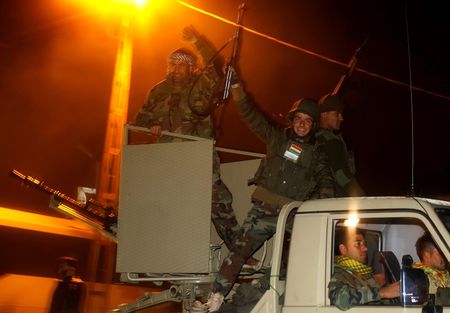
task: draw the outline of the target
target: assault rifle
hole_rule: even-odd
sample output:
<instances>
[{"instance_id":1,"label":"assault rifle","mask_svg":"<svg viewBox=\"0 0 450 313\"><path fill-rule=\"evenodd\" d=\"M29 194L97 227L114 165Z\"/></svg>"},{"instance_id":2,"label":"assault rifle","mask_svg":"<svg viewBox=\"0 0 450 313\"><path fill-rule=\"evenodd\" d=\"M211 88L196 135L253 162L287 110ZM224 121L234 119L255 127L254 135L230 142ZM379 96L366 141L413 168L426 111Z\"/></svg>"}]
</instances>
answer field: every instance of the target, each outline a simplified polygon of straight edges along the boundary
<instances>
[{"instance_id":1,"label":"assault rifle","mask_svg":"<svg viewBox=\"0 0 450 313\"><path fill-rule=\"evenodd\" d=\"M353 73L360 56L368 41L369 37L367 36L361 45L355 51L348 64L347 63L346 71L340 78L332 93L332 95L336 95L337 94L342 95L343 91L348 83L349 80Z\"/></svg>"},{"instance_id":2,"label":"assault rifle","mask_svg":"<svg viewBox=\"0 0 450 313\"><path fill-rule=\"evenodd\" d=\"M214 137L217 138L222 132L221 126L223 117L223 112L224 104L228 101L230 94L230 89L232 84L232 80L238 57L238 54L240 46L240 37L242 30L242 21L244 13L246 9L245 1L238 6L238 12L235 33L233 37L233 41L232 52L231 56L229 60L225 66L225 75L218 89L218 93L212 97L212 102L213 106L216 110L213 117L215 126L214 129Z\"/></svg>"},{"instance_id":3,"label":"assault rifle","mask_svg":"<svg viewBox=\"0 0 450 313\"><path fill-rule=\"evenodd\" d=\"M111 234L115 235L115 228L117 224L117 217L112 208L104 205L98 201L90 198L85 204L72 198L69 196L45 184L45 182L24 174L13 168L9 173L14 177L21 179L23 183L37 188L46 192L52 196L52 200L50 203L50 207L83 221L96 228L107 232L110 238ZM55 200L62 203L62 205L54 204Z\"/></svg>"},{"instance_id":4,"label":"assault rifle","mask_svg":"<svg viewBox=\"0 0 450 313\"><path fill-rule=\"evenodd\" d=\"M217 106L227 101L229 97L232 80L233 72L236 66L237 59L238 55L242 22L243 15L246 8L245 2L240 4L238 8L238 15L236 24L237 24L234 37L231 58L226 66L226 70L225 77L223 84L223 92L221 97L218 101Z\"/></svg>"}]
</instances>

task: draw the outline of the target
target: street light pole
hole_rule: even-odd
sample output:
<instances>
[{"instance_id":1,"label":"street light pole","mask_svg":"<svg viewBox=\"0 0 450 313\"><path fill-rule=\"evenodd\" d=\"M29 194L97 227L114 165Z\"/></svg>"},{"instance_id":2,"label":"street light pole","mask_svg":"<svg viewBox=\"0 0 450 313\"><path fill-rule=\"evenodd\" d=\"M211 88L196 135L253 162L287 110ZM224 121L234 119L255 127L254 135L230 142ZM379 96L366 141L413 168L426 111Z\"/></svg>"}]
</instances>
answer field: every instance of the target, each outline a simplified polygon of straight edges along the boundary
<instances>
[{"instance_id":1,"label":"street light pole","mask_svg":"<svg viewBox=\"0 0 450 313\"><path fill-rule=\"evenodd\" d=\"M117 30L118 47L114 72L107 124L106 133L103 152L97 194L98 199L107 205L117 210L120 176L121 153L123 142L123 127L126 123L128 108L130 84L132 57L133 52L132 39L130 27L130 15L125 13Z\"/></svg>"}]
</instances>

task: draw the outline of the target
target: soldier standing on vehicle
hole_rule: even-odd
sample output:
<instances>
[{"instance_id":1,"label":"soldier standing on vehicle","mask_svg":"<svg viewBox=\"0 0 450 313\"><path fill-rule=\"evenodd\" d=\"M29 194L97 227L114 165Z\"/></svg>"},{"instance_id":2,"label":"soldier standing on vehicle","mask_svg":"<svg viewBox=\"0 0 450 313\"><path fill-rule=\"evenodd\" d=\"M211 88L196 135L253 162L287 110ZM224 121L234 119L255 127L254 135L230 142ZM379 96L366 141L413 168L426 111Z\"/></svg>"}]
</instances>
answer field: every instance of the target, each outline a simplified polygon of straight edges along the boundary
<instances>
[{"instance_id":1,"label":"soldier standing on vehicle","mask_svg":"<svg viewBox=\"0 0 450 313\"><path fill-rule=\"evenodd\" d=\"M438 287L446 288L450 288L450 277L449 273L446 268L447 263L441 252L437 248L430 234L429 233L425 233L417 240L415 245L417 254L421 262L417 262L413 263L412 267L422 269L427 275L429 283L429 294L436 294Z\"/></svg>"},{"instance_id":2,"label":"soldier standing on vehicle","mask_svg":"<svg viewBox=\"0 0 450 313\"><path fill-rule=\"evenodd\" d=\"M333 174L335 182L335 191L337 197L356 196L364 196L365 194L355 177L355 169L353 156L348 151L345 143L342 137L338 132L343 121L343 111L344 105L337 95L328 94L319 99L320 115L320 129L316 135L317 141L324 146Z\"/></svg>"},{"instance_id":3,"label":"soldier standing on vehicle","mask_svg":"<svg viewBox=\"0 0 450 313\"><path fill-rule=\"evenodd\" d=\"M367 247L364 235L360 230L348 227L337 229L335 235L335 257L334 272L328 286L329 290L329 296L331 303L342 310L347 310L356 304L382 303L382 299L390 299L399 297L400 293L400 288L399 281L381 288L375 280L373 276L373 271L371 267L365 264L367 257Z\"/></svg>"},{"instance_id":4,"label":"soldier standing on vehicle","mask_svg":"<svg viewBox=\"0 0 450 313\"><path fill-rule=\"evenodd\" d=\"M220 82L220 77L213 62L216 55L216 51L205 38L198 33L192 26L183 29L183 40L191 44L196 53L184 48L178 49L169 55L167 62L167 71L166 78L151 89L144 104L137 115L135 125L149 128L151 134L157 136L160 142L171 142L183 140L175 137L161 136L161 131L167 131L180 134L212 139L213 135L213 124L211 114L213 107L213 98ZM232 247L232 243L239 229L239 225L232 207L232 194L220 178L220 159L214 148L213 161L212 209L212 221L219 235L230 251ZM198 63L203 63L203 69L198 67ZM198 62L196 54L201 58Z\"/></svg>"},{"instance_id":5,"label":"soldier standing on vehicle","mask_svg":"<svg viewBox=\"0 0 450 313\"><path fill-rule=\"evenodd\" d=\"M271 123L260 110L258 110L244 91L241 83L235 82L231 87L232 97L237 106L242 118L252 130L266 145L266 158L262 160L261 164L254 179L257 187L252 196L253 206L243 224L239 237L234 245L235 249L225 258L214 284L213 291L207 303L202 306L210 312L218 311L222 304L224 296L229 292L238 276L244 263L263 243L274 235L279 213L283 205L294 200L305 200L313 198L325 198L334 196L333 179L326 160L326 156L315 143L314 133L318 126L319 116L319 109L317 103L310 99L301 99L295 102L287 116L290 122L291 126L287 128Z\"/></svg>"}]
</instances>

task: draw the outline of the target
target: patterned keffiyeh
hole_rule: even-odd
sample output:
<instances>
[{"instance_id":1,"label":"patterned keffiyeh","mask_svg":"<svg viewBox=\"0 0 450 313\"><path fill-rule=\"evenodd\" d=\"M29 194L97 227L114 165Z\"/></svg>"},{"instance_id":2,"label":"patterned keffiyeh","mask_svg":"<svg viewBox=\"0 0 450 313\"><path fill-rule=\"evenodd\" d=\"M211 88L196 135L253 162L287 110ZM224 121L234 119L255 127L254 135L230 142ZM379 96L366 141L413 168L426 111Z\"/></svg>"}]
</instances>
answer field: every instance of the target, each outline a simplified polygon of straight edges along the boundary
<instances>
[{"instance_id":1,"label":"patterned keffiyeh","mask_svg":"<svg viewBox=\"0 0 450 313\"><path fill-rule=\"evenodd\" d=\"M336 256L335 260L337 264L350 271L357 274L358 275L362 278L365 279L369 279L373 277L373 271L372 267L369 266L362 263L358 261L347 257L341 256Z\"/></svg>"},{"instance_id":2,"label":"patterned keffiyeh","mask_svg":"<svg viewBox=\"0 0 450 313\"><path fill-rule=\"evenodd\" d=\"M450 276L448 271L446 270L438 270L420 263L415 262L412 266L413 268L422 269L435 284L438 287L450 287Z\"/></svg>"}]
</instances>

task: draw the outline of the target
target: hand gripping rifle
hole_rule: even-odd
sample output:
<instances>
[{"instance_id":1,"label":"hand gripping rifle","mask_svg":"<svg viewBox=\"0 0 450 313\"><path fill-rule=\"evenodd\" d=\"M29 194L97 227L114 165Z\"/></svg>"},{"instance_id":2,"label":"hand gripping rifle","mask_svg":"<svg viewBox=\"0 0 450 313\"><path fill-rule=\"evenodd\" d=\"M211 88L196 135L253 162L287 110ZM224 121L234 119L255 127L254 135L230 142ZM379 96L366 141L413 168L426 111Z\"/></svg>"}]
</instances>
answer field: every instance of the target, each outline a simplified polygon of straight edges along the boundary
<instances>
[{"instance_id":1,"label":"hand gripping rifle","mask_svg":"<svg viewBox=\"0 0 450 313\"><path fill-rule=\"evenodd\" d=\"M225 102L229 99L230 90L232 82L233 71L235 67L237 59L238 51L239 51L240 35L242 28L242 20L246 7L245 2L238 6L237 26L235 32L232 49L232 53L229 61L226 67L226 73L224 78L223 87L223 91L221 97L216 102L216 107Z\"/></svg>"},{"instance_id":2,"label":"hand gripping rifle","mask_svg":"<svg viewBox=\"0 0 450 313\"><path fill-rule=\"evenodd\" d=\"M24 183L46 192L56 199L68 205L69 209L63 210L66 213L102 230L112 233L115 231L111 228L117 223L117 217L113 211L112 208L104 205L98 201L93 199L89 199L86 204L82 203L59 191L45 184L45 182L24 174L15 169L14 169L9 172L14 177L19 178Z\"/></svg>"}]
</instances>

